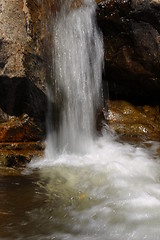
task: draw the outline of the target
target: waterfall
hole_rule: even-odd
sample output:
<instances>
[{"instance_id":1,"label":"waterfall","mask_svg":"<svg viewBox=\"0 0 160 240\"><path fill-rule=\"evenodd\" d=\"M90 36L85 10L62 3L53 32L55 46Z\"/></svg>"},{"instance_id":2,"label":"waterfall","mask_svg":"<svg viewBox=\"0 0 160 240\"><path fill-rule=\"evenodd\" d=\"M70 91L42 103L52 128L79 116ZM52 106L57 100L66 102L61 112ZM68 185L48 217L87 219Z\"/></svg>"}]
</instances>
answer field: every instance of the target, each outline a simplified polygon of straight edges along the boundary
<instances>
[{"instance_id":1,"label":"waterfall","mask_svg":"<svg viewBox=\"0 0 160 240\"><path fill-rule=\"evenodd\" d=\"M65 151L70 152L83 153L88 150L94 138L95 132L95 118L96 110L100 106L102 97L101 90L101 83L103 59L103 42L101 34L97 27L95 13L96 15L96 4L94 0L85 0L77 5L73 4L73 0L67 0L62 2L61 11L57 13L54 19L53 34L53 82L49 84L49 97L60 110L59 124L57 128L53 130L53 123L49 122L48 147L47 146L49 152L53 151L53 147L60 152Z\"/></svg>"},{"instance_id":2,"label":"waterfall","mask_svg":"<svg viewBox=\"0 0 160 240\"><path fill-rule=\"evenodd\" d=\"M26 213L24 221L15 225L20 227L20 233L25 233L22 228L27 228L27 234L34 234L35 238L31 237L19 239L37 239L104 240L142 240L160 239L160 159L158 153L159 143L146 142L142 144L129 144L117 140L115 135L110 131L104 131L100 137L95 139L95 113L101 103L101 80L103 60L103 43L101 35L97 28L95 18L96 4L91 0L85 0L77 5L70 0L60 0L61 8L54 19L53 36L53 77L48 86L49 107L48 136L45 158L39 159L33 159L26 170L25 174L32 173L32 169L39 169L38 173L40 177L38 184L40 193L36 186L37 201L31 200L36 203L36 208ZM45 194L42 204L37 205L39 197ZM28 228L26 223L29 218Z\"/></svg>"}]
</instances>

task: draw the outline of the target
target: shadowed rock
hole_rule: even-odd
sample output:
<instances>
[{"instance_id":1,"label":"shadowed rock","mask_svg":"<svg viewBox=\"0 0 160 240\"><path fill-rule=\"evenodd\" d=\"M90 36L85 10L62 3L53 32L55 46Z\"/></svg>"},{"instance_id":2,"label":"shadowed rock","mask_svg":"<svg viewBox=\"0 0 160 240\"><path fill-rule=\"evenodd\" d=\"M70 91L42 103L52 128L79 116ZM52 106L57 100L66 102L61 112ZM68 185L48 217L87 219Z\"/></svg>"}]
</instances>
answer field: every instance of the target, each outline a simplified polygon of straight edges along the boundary
<instances>
[{"instance_id":1,"label":"shadowed rock","mask_svg":"<svg viewBox=\"0 0 160 240\"><path fill-rule=\"evenodd\" d=\"M129 0L125 1L110 0L108 1L100 1L98 5L98 10L97 10L99 26L100 26L104 34L105 54L105 65L104 84L105 88L109 87L109 97L112 99L123 99L139 105L148 104L155 105L160 104L159 96L160 92L160 70L159 66L160 58L160 25L159 21L160 17L160 6L159 1L152 1L148 0L142 1Z\"/></svg>"}]
</instances>

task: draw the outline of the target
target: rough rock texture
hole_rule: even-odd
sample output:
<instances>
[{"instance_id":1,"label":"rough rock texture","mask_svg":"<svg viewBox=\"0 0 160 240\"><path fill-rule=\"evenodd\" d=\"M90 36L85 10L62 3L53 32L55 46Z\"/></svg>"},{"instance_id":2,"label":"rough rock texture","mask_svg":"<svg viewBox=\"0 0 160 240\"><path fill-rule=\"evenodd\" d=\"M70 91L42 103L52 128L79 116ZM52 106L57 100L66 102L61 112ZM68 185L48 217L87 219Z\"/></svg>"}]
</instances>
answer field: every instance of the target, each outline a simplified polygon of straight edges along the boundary
<instances>
[{"instance_id":1,"label":"rough rock texture","mask_svg":"<svg viewBox=\"0 0 160 240\"><path fill-rule=\"evenodd\" d=\"M51 4L54 1L48 0L45 1L41 0L0 0L0 76L5 76L11 78L25 77L33 81L40 89L44 90L44 84L46 76L46 72L45 55L44 53L45 49L44 42L47 38L47 31L46 24L48 20L47 18L50 14Z\"/></svg>"},{"instance_id":2,"label":"rough rock texture","mask_svg":"<svg viewBox=\"0 0 160 240\"><path fill-rule=\"evenodd\" d=\"M159 107L142 106L138 106L136 107L129 103L124 101L108 101L108 111L106 115L107 123L114 131L122 136L127 136L136 138L140 138L146 140L153 140L160 141L160 116Z\"/></svg>"},{"instance_id":3,"label":"rough rock texture","mask_svg":"<svg viewBox=\"0 0 160 240\"><path fill-rule=\"evenodd\" d=\"M23 142L12 143L8 142L10 143L0 143L0 170L2 166L3 167L23 167L34 157L43 157L44 153L44 150L45 146L43 142L33 142L21 143Z\"/></svg>"},{"instance_id":4,"label":"rough rock texture","mask_svg":"<svg viewBox=\"0 0 160 240\"><path fill-rule=\"evenodd\" d=\"M98 8L97 12L98 16L98 23L104 34L105 52L105 68L104 81L105 89L110 88L106 91L106 95L113 99L123 99L131 102L135 104L150 104L155 105L160 104L160 43L160 1L143 0L121 0L108 0L98 2Z\"/></svg>"},{"instance_id":5,"label":"rough rock texture","mask_svg":"<svg viewBox=\"0 0 160 240\"><path fill-rule=\"evenodd\" d=\"M3 144L5 142L10 142L11 147L16 142L23 142L23 149L28 146L29 142L43 141L46 133L45 125L46 121L47 103L47 98L45 92L45 84L49 67L49 59L47 54L51 39L49 35L49 29L45 26L49 26L48 22L51 18L49 17L52 11L52 6L54 1L48 0L0 0L0 142L2 143L3 149L1 147L0 161L2 154L2 149L7 154L7 150ZM31 144L33 154L35 144ZM25 153L24 158L29 156L23 151ZM10 155L8 155L13 157L14 153ZM19 156L17 152L15 156Z\"/></svg>"},{"instance_id":6,"label":"rough rock texture","mask_svg":"<svg viewBox=\"0 0 160 240\"><path fill-rule=\"evenodd\" d=\"M0 124L0 142L23 142L36 141L43 140L43 131L35 125L34 121L26 115L24 115L20 118L14 117L10 117L8 121Z\"/></svg>"},{"instance_id":7,"label":"rough rock texture","mask_svg":"<svg viewBox=\"0 0 160 240\"><path fill-rule=\"evenodd\" d=\"M45 119L46 105L47 104L46 97L43 91L45 90L46 68L44 53L45 48L44 41L44 26L43 15L48 2L44 5L43 1L33 0L9 0L11 1L4 0L0 2L0 104L1 112L13 116L20 116L24 113L26 113L31 117L35 118L35 121L44 126Z\"/></svg>"}]
</instances>

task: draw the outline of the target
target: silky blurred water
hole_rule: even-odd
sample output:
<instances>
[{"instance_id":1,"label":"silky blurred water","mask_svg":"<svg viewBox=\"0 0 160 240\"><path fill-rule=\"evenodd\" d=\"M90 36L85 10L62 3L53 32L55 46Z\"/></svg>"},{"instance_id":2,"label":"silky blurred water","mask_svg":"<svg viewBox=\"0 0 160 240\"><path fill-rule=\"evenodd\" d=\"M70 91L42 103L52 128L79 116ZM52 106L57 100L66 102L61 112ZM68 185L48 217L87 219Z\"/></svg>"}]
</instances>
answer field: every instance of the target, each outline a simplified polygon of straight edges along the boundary
<instances>
[{"instance_id":1,"label":"silky blurred water","mask_svg":"<svg viewBox=\"0 0 160 240\"><path fill-rule=\"evenodd\" d=\"M96 22L96 4L94 0L86 0L81 2L83 3L80 7L74 8L72 6L72 0L66 0L68 1L63 1L61 9L53 20L53 47L52 51L53 59L53 78L48 87L48 97L56 106L60 108L59 125L54 131L53 129L55 114L53 121L49 120L48 125L48 140L47 149L48 158L58 152L66 151L78 153L83 153L88 151L88 144L92 145L95 133L96 119L96 111L101 107L102 97L102 90L101 85L103 61L104 52L103 49L103 39Z\"/></svg>"}]
</instances>

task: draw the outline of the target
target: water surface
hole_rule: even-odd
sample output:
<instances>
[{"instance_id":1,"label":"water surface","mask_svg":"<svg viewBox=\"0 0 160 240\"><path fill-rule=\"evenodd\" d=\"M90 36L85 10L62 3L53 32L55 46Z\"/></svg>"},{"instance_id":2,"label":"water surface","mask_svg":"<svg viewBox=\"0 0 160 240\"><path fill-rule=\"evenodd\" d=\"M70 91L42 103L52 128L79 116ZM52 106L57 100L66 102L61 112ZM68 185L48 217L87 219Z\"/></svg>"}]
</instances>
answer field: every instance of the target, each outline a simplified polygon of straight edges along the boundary
<instances>
[{"instance_id":1,"label":"water surface","mask_svg":"<svg viewBox=\"0 0 160 240\"><path fill-rule=\"evenodd\" d=\"M78 239L113 240L122 239L126 240L133 239L137 240L144 239L160 239L160 163L156 151L157 145L155 144L148 148L121 143L106 135L96 141L93 149L85 155L79 155L63 153L56 158L51 160L47 159L36 159L31 162L28 167L19 174L0 177L0 239L65 239L74 240Z\"/></svg>"}]
</instances>

